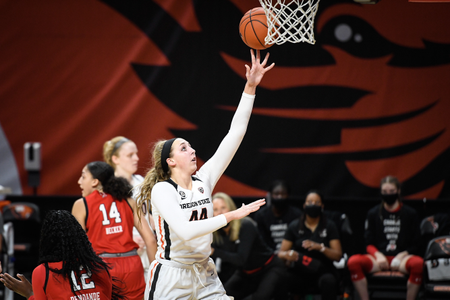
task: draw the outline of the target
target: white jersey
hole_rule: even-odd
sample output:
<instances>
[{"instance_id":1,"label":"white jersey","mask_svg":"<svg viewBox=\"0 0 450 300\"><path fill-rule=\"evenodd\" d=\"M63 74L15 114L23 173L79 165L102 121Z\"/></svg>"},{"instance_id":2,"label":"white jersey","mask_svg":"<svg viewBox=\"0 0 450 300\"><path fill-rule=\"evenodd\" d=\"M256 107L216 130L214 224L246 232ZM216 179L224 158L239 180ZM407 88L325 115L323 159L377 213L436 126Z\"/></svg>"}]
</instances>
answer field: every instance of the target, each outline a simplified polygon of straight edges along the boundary
<instances>
[{"instance_id":1,"label":"white jersey","mask_svg":"<svg viewBox=\"0 0 450 300\"><path fill-rule=\"evenodd\" d=\"M207 259L211 251L212 233L227 224L224 214L213 218L213 206L211 196L214 187L235 154L245 134L252 109L255 96L243 93L241 100L233 118L229 132L222 141L216 152L198 171L192 178L192 190L185 189L179 186L171 180L156 183L152 190L151 195L152 214L154 218L157 236L157 252L156 256L158 260L171 260L185 264L190 264Z\"/></svg>"}]
</instances>

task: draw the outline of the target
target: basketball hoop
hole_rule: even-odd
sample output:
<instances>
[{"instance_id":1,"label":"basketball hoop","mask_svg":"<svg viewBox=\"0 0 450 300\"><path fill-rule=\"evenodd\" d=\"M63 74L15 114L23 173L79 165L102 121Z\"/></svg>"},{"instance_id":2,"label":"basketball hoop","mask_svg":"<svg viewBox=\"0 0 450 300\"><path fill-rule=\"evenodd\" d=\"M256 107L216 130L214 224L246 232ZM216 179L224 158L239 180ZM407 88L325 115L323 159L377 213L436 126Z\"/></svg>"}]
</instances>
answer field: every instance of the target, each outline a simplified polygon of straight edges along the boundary
<instances>
[{"instance_id":1,"label":"basketball hoop","mask_svg":"<svg viewBox=\"0 0 450 300\"><path fill-rule=\"evenodd\" d=\"M306 42L311 44L315 44L314 33L314 19L317 12L318 5L320 0L259 0L259 1L265 12L267 19L268 33L265 39L266 44L282 44L286 42L297 43L302 42Z\"/></svg>"}]
</instances>

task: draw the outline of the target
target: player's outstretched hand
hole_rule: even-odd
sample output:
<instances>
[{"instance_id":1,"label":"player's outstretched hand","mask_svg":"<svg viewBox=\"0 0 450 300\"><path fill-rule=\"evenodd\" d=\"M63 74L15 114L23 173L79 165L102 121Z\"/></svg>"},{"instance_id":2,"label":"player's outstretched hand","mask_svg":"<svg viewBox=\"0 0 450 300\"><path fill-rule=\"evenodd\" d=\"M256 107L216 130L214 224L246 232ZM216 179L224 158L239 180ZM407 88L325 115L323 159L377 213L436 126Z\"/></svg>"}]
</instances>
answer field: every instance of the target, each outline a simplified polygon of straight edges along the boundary
<instances>
[{"instance_id":1,"label":"player's outstretched hand","mask_svg":"<svg viewBox=\"0 0 450 300\"><path fill-rule=\"evenodd\" d=\"M10 274L6 273L2 273L4 274L0 274L0 280L7 288L24 297L28 299L32 294L33 296L33 291L31 283L27 280L25 276L21 274L17 274L19 280L14 278Z\"/></svg>"},{"instance_id":2,"label":"player's outstretched hand","mask_svg":"<svg viewBox=\"0 0 450 300\"><path fill-rule=\"evenodd\" d=\"M257 211L260 207L266 203L264 198L250 203L246 205L244 204L238 209L224 214L228 222L246 217L247 216L251 213Z\"/></svg>"},{"instance_id":3,"label":"player's outstretched hand","mask_svg":"<svg viewBox=\"0 0 450 300\"><path fill-rule=\"evenodd\" d=\"M269 53L266 54L265 58L261 63L260 51L256 49L256 58L252 49L250 50L251 54L252 66L245 65L246 71L247 84L250 86L255 87L259 84L263 77L265 73L272 69L276 63L272 63L270 66L266 67L267 62L269 57Z\"/></svg>"}]
</instances>

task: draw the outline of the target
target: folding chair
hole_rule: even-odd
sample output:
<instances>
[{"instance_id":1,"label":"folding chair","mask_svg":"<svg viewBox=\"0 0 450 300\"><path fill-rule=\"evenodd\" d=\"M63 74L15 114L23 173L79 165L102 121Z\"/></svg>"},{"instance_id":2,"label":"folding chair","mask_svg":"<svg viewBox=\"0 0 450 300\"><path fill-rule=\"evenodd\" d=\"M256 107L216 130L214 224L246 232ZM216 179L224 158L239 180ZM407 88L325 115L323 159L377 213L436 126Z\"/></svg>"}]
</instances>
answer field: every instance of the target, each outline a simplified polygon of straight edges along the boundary
<instances>
[{"instance_id":1,"label":"folding chair","mask_svg":"<svg viewBox=\"0 0 450 300\"><path fill-rule=\"evenodd\" d=\"M423 282L425 293L425 299L450 299L450 235L437 237L429 241L424 258L424 273Z\"/></svg>"},{"instance_id":2,"label":"folding chair","mask_svg":"<svg viewBox=\"0 0 450 300\"><path fill-rule=\"evenodd\" d=\"M14 228L12 223L8 222L3 225L3 239L2 244L3 242L2 251L2 264L3 272L8 274L15 275L14 264ZM14 292L4 287L3 294L3 300L14 300Z\"/></svg>"},{"instance_id":3,"label":"folding chair","mask_svg":"<svg viewBox=\"0 0 450 300\"><path fill-rule=\"evenodd\" d=\"M39 247L40 231L41 223L39 207L36 204L23 202L11 203L3 208L3 218L5 223L11 223L14 229L13 232L13 243L14 267L14 271L23 274L27 277L31 277L32 270L37 266L39 252L38 251Z\"/></svg>"},{"instance_id":4,"label":"folding chair","mask_svg":"<svg viewBox=\"0 0 450 300\"><path fill-rule=\"evenodd\" d=\"M368 290L370 299L406 299L407 285L408 276L400 272L396 271L381 271L370 274L367 274L366 276L368 283Z\"/></svg>"}]
</instances>

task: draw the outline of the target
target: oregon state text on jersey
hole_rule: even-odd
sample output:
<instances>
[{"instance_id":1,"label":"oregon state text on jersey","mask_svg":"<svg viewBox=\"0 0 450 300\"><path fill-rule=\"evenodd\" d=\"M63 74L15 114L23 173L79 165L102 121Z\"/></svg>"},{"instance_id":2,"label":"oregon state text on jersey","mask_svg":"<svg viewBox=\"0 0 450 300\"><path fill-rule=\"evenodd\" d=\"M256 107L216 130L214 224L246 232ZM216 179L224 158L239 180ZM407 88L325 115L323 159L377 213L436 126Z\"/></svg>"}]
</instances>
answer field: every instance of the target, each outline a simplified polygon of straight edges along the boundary
<instances>
[{"instance_id":1,"label":"oregon state text on jersey","mask_svg":"<svg viewBox=\"0 0 450 300\"><path fill-rule=\"evenodd\" d=\"M206 259L210 255L212 238L211 230L211 226L218 228L222 227L226 222L225 217L213 218L213 206L211 200L211 191L208 180L203 179L207 177L204 173L201 180L197 177L198 173L192 179L192 190L184 189L171 180L158 183L154 186L152 193L152 210L155 221L158 248L156 255L158 259L173 260L181 263L190 264ZM162 194L166 197L154 197L154 194ZM165 214L162 211L169 208L170 213ZM177 201L177 206L171 205L172 201ZM208 224L194 221L207 221ZM173 218L173 222L166 220L168 218ZM174 228L174 226L180 226L180 228ZM174 207L180 208L175 210Z\"/></svg>"},{"instance_id":2,"label":"oregon state text on jersey","mask_svg":"<svg viewBox=\"0 0 450 300\"><path fill-rule=\"evenodd\" d=\"M191 264L206 260L211 252L212 232L226 225L227 221L225 215L213 216L213 206L211 202L211 194L215 185L227 167L238 148L245 134L252 109L255 96L243 93L233 118L230 129L212 157L202 165L200 169L192 177L192 186L188 189L183 188L171 180L156 183L151 192L151 204L157 235L157 250L156 259L161 260L172 260L185 264Z\"/></svg>"}]
</instances>

